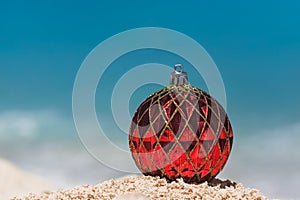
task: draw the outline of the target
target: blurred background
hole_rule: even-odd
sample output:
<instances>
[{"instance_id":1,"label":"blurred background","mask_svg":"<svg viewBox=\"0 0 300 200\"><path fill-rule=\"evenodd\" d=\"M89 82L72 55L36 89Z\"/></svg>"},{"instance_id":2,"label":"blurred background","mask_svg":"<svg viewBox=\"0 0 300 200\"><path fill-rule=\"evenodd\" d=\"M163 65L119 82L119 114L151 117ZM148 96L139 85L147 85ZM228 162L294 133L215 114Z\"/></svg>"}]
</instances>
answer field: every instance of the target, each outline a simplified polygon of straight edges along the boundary
<instances>
[{"instance_id":1,"label":"blurred background","mask_svg":"<svg viewBox=\"0 0 300 200\"><path fill-rule=\"evenodd\" d=\"M46 178L59 187L69 187L81 184L95 184L107 179L122 176L127 174L109 168L97 161L86 151L77 134L72 114L72 92L76 74L86 56L102 41L118 33L129 29L141 27L162 27L172 29L188 35L202 45L216 63L224 81L227 97L227 111L233 126L235 139L232 153L226 166L219 176L243 183L245 186L259 188L267 197L285 199L300 198L300 147L298 143L300 139L300 94L299 90L300 60L300 1L254 1L248 2L232 1L228 2L162 1L46 1L2 1L0 8L0 157L14 163L21 168ZM171 66L179 62L183 63L187 72L191 74L190 82L199 88L207 89L200 75L192 73L193 69L187 61L173 54L158 50L148 49L131 52L119 58L106 69L104 78L99 83L96 96L97 114L109 132L108 137L128 151L126 134L121 131L113 121L109 104L113 87L119 77L138 64L153 62L161 63ZM136 90L129 103L124 102L124 107L132 114L145 97L162 87L155 84L148 84ZM99 148L113 159L120 160L120 165L124 164L118 155L109 155L109 149L99 140ZM166 85L170 81L167 74Z\"/></svg>"}]
</instances>

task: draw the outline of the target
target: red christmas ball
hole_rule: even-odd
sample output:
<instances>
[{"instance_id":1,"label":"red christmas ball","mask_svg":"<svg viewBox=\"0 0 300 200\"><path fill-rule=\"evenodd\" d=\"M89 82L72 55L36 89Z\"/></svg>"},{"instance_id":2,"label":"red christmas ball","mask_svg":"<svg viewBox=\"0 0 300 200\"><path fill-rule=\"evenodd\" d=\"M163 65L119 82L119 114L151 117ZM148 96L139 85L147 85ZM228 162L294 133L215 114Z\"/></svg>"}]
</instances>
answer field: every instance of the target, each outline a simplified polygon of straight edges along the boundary
<instances>
[{"instance_id":1,"label":"red christmas ball","mask_svg":"<svg viewBox=\"0 0 300 200\"><path fill-rule=\"evenodd\" d=\"M176 71L178 66L175 66L175 70L171 75L171 84L148 97L137 109L133 117L129 133L129 144L133 158L137 166L143 174L164 177L170 180L181 178L186 182L191 183L199 183L210 180L216 176L223 168L227 160L231 150L233 141L233 134L231 124L225 111L221 105L212 97L204 91L192 86L187 83L187 76L180 66L180 71Z\"/></svg>"}]
</instances>

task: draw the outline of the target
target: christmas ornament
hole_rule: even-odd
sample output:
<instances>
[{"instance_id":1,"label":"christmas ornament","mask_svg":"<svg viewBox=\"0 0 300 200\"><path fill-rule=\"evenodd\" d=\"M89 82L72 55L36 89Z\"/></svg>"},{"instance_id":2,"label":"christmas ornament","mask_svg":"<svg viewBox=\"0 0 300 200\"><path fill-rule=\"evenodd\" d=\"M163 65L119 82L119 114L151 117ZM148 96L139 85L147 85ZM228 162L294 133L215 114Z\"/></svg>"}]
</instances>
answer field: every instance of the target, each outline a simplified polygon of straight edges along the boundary
<instances>
[{"instance_id":1,"label":"christmas ornament","mask_svg":"<svg viewBox=\"0 0 300 200\"><path fill-rule=\"evenodd\" d=\"M199 183L210 180L216 176L223 168L227 160L231 150L233 141L233 134L231 124L225 111L219 103L212 97L204 91L188 84L188 80L187 73L183 71L182 65L179 64L174 66L174 71L171 75L170 85L156 92L150 96L139 106L134 115L131 124L129 134L129 145L134 160L137 166L144 175L148 175L164 177L170 180L181 178L186 182L191 183Z\"/></svg>"}]
</instances>

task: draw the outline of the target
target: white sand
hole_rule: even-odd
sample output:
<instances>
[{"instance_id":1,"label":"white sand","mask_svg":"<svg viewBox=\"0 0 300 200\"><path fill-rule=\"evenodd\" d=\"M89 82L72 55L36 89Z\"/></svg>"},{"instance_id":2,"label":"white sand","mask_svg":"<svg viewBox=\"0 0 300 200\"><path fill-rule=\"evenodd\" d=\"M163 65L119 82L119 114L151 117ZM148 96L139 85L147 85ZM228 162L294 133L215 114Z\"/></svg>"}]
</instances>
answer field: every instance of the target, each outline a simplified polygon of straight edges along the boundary
<instances>
[{"instance_id":1,"label":"white sand","mask_svg":"<svg viewBox=\"0 0 300 200\"><path fill-rule=\"evenodd\" d=\"M197 185L184 183L181 178L175 182L168 183L166 180L158 177L142 176L136 177L126 177L115 180L109 180L95 186L86 185L75 187L70 189L53 192L49 192L38 195L31 194L22 198L14 198L14 200L30 200L49 199L54 200L71 199L87 199L92 200L96 199L101 200L124 200L128 199L143 200L156 200L161 199L166 200L170 199L179 200L184 199L188 200L192 199L194 200L217 199L215 200L236 199L263 200L268 198L263 196L261 192L255 189L244 188L241 184L234 184L229 181L223 181L217 180L209 186L207 182ZM222 189L220 186L221 183Z\"/></svg>"},{"instance_id":2,"label":"white sand","mask_svg":"<svg viewBox=\"0 0 300 200\"><path fill-rule=\"evenodd\" d=\"M229 181L224 181L216 179L208 184L207 182L197 185L184 183L182 179L169 183L165 180L158 177L140 176L125 177L115 180L109 180L95 186L87 185L80 186L65 190L60 190L54 191L56 188L41 178L22 171L9 162L0 159L0 199L7 199L11 198L15 200L41 200L45 199L52 200L72 199L107 200L125 200L129 199L140 200L157 200L161 199L165 200L172 199L176 200L187 199L199 200L212 199L220 200L231 199L240 199L263 200L268 199L263 196L261 192L257 190L243 187L242 184L236 184Z\"/></svg>"},{"instance_id":3,"label":"white sand","mask_svg":"<svg viewBox=\"0 0 300 200\"><path fill-rule=\"evenodd\" d=\"M51 185L51 184L39 177L25 172L19 169L9 162L4 160L0 159L0 199L10 199L8 198L18 195L16 196L21 196L28 195L30 191L31 192L40 193L42 192L57 189Z\"/></svg>"}]
</instances>

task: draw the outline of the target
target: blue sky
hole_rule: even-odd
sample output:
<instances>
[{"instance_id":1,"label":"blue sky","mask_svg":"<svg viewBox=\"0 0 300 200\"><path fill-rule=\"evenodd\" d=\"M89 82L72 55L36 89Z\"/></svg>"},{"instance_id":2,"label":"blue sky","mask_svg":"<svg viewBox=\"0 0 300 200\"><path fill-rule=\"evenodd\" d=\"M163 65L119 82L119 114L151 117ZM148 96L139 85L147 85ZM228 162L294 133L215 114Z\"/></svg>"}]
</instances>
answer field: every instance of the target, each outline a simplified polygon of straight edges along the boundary
<instances>
[{"instance_id":1,"label":"blue sky","mask_svg":"<svg viewBox=\"0 0 300 200\"><path fill-rule=\"evenodd\" d=\"M75 77L80 65L89 52L100 42L113 35L125 30L140 27L150 26L170 28L183 33L193 38L201 44L213 58L221 73L226 87L228 104L228 111L234 125L238 129L244 129L258 127L266 128L271 127L274 123L291 124L299 122L300 110L299 76L300 72L300 17L299 13L300 5L299 1L257 1L245 2L233 1L229 2L213 1L208 2L194 1L186 2L176 1L86 1L12 1L1 2L0 11L0 111L19 110L56 110L71 119L72 88ZM139 59L138 55L132 56L128 59Z\"/></svg>"}]
</instances>

